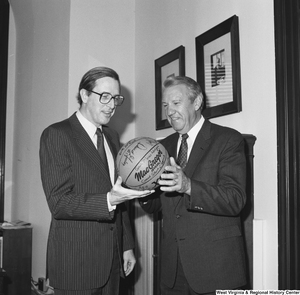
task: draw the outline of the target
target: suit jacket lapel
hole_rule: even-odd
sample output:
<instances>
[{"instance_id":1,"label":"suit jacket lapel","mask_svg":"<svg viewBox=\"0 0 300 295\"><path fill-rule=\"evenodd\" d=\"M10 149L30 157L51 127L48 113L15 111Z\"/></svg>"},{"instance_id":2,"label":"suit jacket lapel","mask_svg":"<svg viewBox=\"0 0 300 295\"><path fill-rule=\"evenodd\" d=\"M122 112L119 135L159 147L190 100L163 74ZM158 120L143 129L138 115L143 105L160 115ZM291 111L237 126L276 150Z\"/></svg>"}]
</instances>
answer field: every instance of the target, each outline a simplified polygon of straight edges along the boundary
<instances>
[{"instance_id":1,"label":"suit jacket lapel","mask_svg":"<svg viewBox=\"0 0 300 295\"><path fill-rule=\"evenodd\" d=\"M107 140L108 144L110 148L110 150L113 156L114 162L114 172L115 170L114 177L114 182L115 182L118 176L116 164L116 161L115 161L118 151L117 143L116 143L111 135L107 126L103 126L103 132Z\"/></svg>"},{"instance_id":2,"label":"suit jacket lapel","mask_svg":"<svg viewBox=\"0 0 300 295\"><path fill-rule=\"evenodd\" d=\"M101 127L103 128L103 132L106 138L112 154L114 159L115 159L118 152L117 146L116 145L111 135L108 131L109 131L106 126Z\"/></svg>"},{"instance_id":3,"label":"suit jacket lapel","mask_svg":"<svg viewBox=\"0 0 300 295\"><path fill-rule=\"evenodd\" d=\"M211 124L209 121L205 120L205 121L195 140L194 144L189 157L188 162L185 168L185 174L189 177L191 177L193 173L204 154L205 150L209 147L210 141Z\"/></svg>"},{"instance_id":4,"label":"suit jacket lapel","mask_svg":"<svg viewBox=\"0 0 300 295\"><path fill-rule=\"evenodd\" d=\"M173 133L168 139L168 141L164 142L163 143L168 152L170 157L173 157L176 162L177 154L177 146L179 135L178 133ZM165 196L170 199L171 199L174 206L174 210L175 210L180 200L182 195L176 192L172 193L170 193L170 196Z\"/></svg>"},{"instance_id":5,"label":"suit jacket lapel","mask_svg":"<svg viewBox=\"0 0 300 295\"><path fill-rule=\"evenodd\" d=\"M99 155L97 150L94 145L87 133L82 126L77 118L77 117L74 113L69 119L70 122L72 127L74 138L76 141L83 154L88 157L101 172L102 174L107 176L108 180L110 181L108 172L106 170Z\"/></svg>"},{"instance_id":6,"label":"suit jacket lapel","mask_svg":"<svg viewBox=\"0 0 300 295\"><path fill-rule=\"evenodd\" d=\"M177 144L179 136L179 134L177 133L173 133L169 138L169 140L165 142L163 140L163 143L168 152L170 157L174 157L175 161L176 160L177 154Z\"/></svg>"},{"instance_id":7,"label":"suit jacket lapel","mask_svg":"<svg viewBox=\"0 0 300 295\"><path fill-rule=\"evenodd\" d=\"M209 147L210 141L211 123L208 121L206 119L195 140L194 144L189 157L188 162L183 172L190 178L193 174L193 173L204 154L205 150ZM177 145L179 134L175 134L171 137L167 147L170 155L176 160L177 154ZM182 194L172 197L173 203L175 207L175 211L179 203L182 199Z\"/></svg>"}]
</instances>

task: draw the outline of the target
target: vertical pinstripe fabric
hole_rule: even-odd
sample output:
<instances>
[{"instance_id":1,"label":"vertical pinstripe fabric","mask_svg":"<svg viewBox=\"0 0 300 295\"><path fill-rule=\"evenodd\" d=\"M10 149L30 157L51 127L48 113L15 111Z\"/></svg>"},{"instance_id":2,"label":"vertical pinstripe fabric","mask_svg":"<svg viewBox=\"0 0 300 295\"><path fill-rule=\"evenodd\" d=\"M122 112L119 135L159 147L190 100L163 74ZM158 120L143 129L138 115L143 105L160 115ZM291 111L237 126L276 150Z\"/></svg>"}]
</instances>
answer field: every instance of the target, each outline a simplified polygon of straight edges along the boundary
<instances>
[{"instance_id":1,"label":"vertical pinstripe fabric","mask_svg":"<svg viewBox=\"0 0 300 295\"><path fill-rule=\"evenodd\" d=\"M47 268L51 285L57 289L80 290L96 289L104 285L108 281L113 259L115 238L118 237L119 257L122 257L122 252L129 249L133 249L134 245L129 219L124 205L118 205L113 213L108 212L107 199L107 193L112 186L109 176L94 145L74 114L68 119L52 125L45 129L41 137L40 146L40 158L42 183L52 217L49 234L47 254ZM108 142L114 157L119 149L119 142L117 133L107 127L103 127L103 131Z\"/></svg>"}]
</instances>

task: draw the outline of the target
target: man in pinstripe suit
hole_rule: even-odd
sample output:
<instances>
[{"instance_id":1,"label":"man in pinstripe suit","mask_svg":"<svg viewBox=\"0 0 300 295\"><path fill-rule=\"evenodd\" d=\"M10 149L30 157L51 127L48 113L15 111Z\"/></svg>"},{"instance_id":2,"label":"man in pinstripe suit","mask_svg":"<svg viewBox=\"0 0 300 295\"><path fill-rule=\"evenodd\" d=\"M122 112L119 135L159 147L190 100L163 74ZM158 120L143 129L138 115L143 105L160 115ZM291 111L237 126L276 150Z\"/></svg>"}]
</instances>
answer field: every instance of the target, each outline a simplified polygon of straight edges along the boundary
<instances>
[{"instance_id":1,"label":"man in pinstripe suit","mask_svg":"<svg viewBox=\"0 0 300 295\"><path fill-rule=\"evenodd\" d=\"M81 108L69 118L46 128L42 134L40 142L40 159L42 183L52 217L48 240L47 259L47 273L56 295L114 295L119 294L119 280L122 273L126 276L130 274L136 262L133 252L134 243L124 201L142 197L149 195L153 191L139 191L127 189L121 185L122 179L116 175L114 160L120 147L118 134L113 130L105 126L113 115L117 106L121 105L124 99L120 94L121 87L118 74L114 70L104 67L98 67L90 70L83 77L79 86L78 101ZM102 137L106 158L102 159L97 149L97 143Z\"/></svg>"}]
</instances>

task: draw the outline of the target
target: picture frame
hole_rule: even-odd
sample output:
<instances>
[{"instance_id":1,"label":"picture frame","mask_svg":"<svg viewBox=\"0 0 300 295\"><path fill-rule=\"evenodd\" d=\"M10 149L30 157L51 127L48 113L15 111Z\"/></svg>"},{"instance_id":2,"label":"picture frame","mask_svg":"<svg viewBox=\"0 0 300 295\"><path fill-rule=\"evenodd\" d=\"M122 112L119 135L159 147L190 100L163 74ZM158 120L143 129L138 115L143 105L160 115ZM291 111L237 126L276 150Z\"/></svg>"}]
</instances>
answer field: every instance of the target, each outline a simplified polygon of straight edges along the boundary
<instances>
[{"instance_id":1,"label":"picture frame","mask_svg":"<svg viewBox=\"0 0 300 295\"><path fill-rule=\"evenodd\" d=\"M202 113L205 118L212 118L230 114L237 113L242 111L241 96L240 56L239 43L239 33L238 16L235 15L195 38L196 48L196 57L197 81L200 85L204 94L204 107Z\"/></svg>"},{"instance_id":2,"label":"picture frame","mask_svg":"<svg viewBox=\"0 0 300 295\"><path fill-rule=\"evenodd\" d=\"M185 76L185 47L181 45L178 47L155 60L155 94L156 116L156 130L159 130L171 127L167 119L165 114L162 109L162 88L164 80L168 77L173 76Z\"/></svg>"}]
</instances>

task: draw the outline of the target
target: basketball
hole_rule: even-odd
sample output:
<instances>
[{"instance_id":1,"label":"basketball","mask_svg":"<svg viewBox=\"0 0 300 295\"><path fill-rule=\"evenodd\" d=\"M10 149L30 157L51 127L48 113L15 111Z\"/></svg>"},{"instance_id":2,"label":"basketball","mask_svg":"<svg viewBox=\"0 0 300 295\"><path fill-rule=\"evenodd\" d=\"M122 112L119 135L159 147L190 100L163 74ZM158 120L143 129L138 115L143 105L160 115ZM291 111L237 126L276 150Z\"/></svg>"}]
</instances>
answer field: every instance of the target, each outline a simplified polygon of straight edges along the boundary
<instances>
[{"instance_id":1,"label":"basketball","mask_svg":"<svg viewBox=\"0 0 300 295\"><path fill-rule=\"evenodd\" d=\"M147 137L137 137L127 142L120 150L117 155L116 163L118 174L122 177L123 183L126 187L137 190L152 190L159 186L158 181L164 170L165 166L169 165L169 156L164 146L154 139Z\"/></svg>"}]
</instances>

